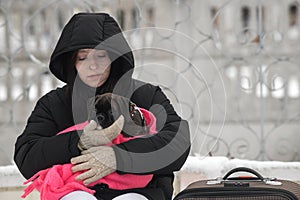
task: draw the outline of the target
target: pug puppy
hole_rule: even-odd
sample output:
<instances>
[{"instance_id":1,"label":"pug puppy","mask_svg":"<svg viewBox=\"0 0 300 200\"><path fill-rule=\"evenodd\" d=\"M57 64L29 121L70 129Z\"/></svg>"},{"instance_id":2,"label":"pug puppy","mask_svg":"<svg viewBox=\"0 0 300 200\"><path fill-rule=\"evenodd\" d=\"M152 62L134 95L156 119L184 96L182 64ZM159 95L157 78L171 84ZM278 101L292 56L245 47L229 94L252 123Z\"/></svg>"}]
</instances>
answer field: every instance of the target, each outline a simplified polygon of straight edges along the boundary
<instances>
[{"instance_id":1,"label":"pug puppy","mask_svg":"<svg viewBox=\"0 0 300 200\"><path fill-rule=\"evenodd\" d=\"M122 96L110 93L106 93L101 95L97 95L93 98L88 101L88 114L89 112L88 120L95 120L98 124L100 128L106 128L113 124L116 119L121 115L123 115L125 120L123 128L121 133L126 137L131 137L139 135L144 135L149 133L149 129L146 124L144 117L142 113L135 103L134 103L127 98Z\"/></svg>"}]
</instances>

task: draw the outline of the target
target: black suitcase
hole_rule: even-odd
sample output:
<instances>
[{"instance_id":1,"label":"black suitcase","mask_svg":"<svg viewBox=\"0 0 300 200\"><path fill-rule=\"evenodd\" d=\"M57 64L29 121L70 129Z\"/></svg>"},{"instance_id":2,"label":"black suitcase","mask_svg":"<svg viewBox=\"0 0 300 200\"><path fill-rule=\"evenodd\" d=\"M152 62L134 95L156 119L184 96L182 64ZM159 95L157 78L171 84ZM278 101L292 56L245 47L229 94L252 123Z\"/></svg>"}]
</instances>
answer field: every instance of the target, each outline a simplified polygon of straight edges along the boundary
<instances>
[{"instance_id":1,"label":"black suitcase","mask_svg":"<svg viewBox=\"0 0 300 200\"><path fill-rule=\"evenodd\" d=\"M294 182L286 180L281 180L274 178L265 178L253 169L244 167L239 167L229 171L223 178L219 178L210 180L204 180L195 182L191 184L185 189L179 193L175 196L174 200L237 200L241 199L246 200L296 200L300 199L300 185ZM232 177L233 174L239 172L246 172L256 176L240 176Z\"/></svg>"}]
</instances>

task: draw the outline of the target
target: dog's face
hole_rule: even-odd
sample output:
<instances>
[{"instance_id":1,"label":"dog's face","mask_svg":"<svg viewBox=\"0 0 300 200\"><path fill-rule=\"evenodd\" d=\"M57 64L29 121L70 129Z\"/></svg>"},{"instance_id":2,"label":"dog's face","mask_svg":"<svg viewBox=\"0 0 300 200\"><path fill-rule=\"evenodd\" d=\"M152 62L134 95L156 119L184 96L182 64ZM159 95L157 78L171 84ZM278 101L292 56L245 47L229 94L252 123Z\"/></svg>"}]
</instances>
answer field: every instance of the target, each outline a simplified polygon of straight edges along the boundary
<instances>
[{"instance_id":1,"label":"dog's face","mask_svg":"<svg viewBox=\"0 0 300 200\"><path fill-rule=\"evenodd\" d=\"M106 128L113 124L116 119L121 115L123 115L125 120L124 125L122 132L126 136L134 136L144 134L146 134L148 131L145 121L142 114L133 102L132 102L127 98L114 94L110 93L106 93L101 95L96 95L95 98L91 99L88 104L89 120L95 120L102 128Z\"/></svg>"}]
</instances>

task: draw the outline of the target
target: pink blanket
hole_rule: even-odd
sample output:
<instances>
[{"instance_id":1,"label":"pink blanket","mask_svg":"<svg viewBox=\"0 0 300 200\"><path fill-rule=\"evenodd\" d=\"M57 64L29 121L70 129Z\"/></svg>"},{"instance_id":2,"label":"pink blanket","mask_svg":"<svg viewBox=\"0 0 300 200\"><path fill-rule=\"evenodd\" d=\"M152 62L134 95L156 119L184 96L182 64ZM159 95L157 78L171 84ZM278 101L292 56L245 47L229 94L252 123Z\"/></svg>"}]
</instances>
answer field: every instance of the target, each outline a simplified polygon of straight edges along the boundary
<instances>
[{"instance_id":1,"label":"pink blanket","mask_svg":"<svg viewBox=\"0 0 300 200\"><path fill-rule=\"evenodd\" d=\"M88 188L93 186L97 184L104 183L108 185L110 189L115 189L119 190L135 188L142 188L146 186L152 179L153 175L141 175L127 174L121 175L115 172L104 177L92 183L86 187L83 183L83 181L78 181L74 179L82 172L73 173L71 169L73 165L71 164L65 164L61 165L54 165L53 167L40 171L33 176L24 183L25 184L32 182L26 189L25 187L24 194L20 197L24 198L36 188L40 193L40 200L57 200L69 193L78 190L85 191L94 195L95 191ZM156 119L154 115L150 112L144 109L140 108L144 116L146 123L150 130L150 134L156 133ZM82 130L88 122L86 122L72 126L62 131L57 134L63 134L71 131L78 130ZM121 134L111 142L113 144L119 144L138 137L125 137Z\"/></svg>"}]
</instances>

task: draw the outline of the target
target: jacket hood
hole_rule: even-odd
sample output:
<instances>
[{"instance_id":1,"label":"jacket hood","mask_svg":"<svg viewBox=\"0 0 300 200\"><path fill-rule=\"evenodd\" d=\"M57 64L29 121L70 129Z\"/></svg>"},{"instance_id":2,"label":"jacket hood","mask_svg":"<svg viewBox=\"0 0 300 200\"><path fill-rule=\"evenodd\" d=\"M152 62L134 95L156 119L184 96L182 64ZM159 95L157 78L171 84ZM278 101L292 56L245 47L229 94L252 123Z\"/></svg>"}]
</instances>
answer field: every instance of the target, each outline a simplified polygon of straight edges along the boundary
<instances>
[{"instance_id":1,"label":"jacket hood","mask_svg":"<svg viewBox=\"0 0 300 200\"><path fill-rule=\"evenodd\" d=\"M71 18L62 31L61 35L51 56L49 67L51 72L60 80L66 83L70 83L73 79L69 77L75 77L75 66L72 66L71 57L76 50L84 48L91 48L107 50L112 61L118 60L121 61L121 65L118 65L122 74L124 74L130 70L131 76L134 65L133 53L122 33L122 31L116 21L109 15L105 13L78 13Z\"/></svg>"}]
</instances>

